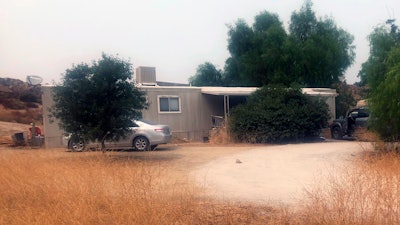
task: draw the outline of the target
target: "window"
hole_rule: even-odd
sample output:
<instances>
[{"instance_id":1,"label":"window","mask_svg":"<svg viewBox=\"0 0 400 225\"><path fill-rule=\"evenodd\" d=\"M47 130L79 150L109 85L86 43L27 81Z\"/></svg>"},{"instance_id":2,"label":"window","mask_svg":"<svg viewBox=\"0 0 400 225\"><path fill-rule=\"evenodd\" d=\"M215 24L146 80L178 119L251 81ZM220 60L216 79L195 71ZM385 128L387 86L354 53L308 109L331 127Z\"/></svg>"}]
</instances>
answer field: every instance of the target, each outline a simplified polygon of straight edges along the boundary
<instances>
[{"instance_id":1,"label":"window","mask_svg":"<svg viewBox=\"0 0 400 225\"><path fill-rule=\"evenodd\" d=\"M358 113L358 117L360 118L369 117L369 112L365 109L359 109Z\"/></svg>"},{"instance_id":2,"label":"window","mask_svg":"<svg viewBox=\"0 0 400 225\"><path fill-rule=\"evenodd\" d=\"M174 113L179 113L181 112L180 103L180 98L177 96L159 96L158 101L159 99L159 112L160 112L169 113L167 112Z\"/></svg>"}]
</instances>

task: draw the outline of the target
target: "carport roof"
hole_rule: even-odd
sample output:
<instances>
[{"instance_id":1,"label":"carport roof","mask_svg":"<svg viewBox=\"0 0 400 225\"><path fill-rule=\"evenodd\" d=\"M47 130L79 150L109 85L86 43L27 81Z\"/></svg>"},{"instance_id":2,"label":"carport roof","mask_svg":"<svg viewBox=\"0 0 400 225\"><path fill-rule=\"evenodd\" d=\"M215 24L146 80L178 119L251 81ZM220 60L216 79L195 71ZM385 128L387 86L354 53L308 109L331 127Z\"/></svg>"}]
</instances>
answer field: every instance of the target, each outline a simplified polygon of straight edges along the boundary
<instances>
[{"instance_id":1,"label":"carport roof","mask_svg":"<svg viewBox=\"0 0 400 225\"><path fill-rule=\"evenodd\" d=\"M201 93L205 94L221 96L247 96L251 94L257 90L259 88L255 87L201 87ZM323 88L303 88L302 91L305 95L306 94L313 96L332 96L334 97L338 95L335 89Z\"/></svg>"},{"instance_id":2,"label":"carport roof","mask_svg":"<svg viewBox=\"0 0 400 225\"><path fill-rule=\"evenodd\" d=\"M201 93L205 94L223 96L247 96L251 94L257 90L259 88L253 87L201 87Z\"/></svg>"}]
</instances>

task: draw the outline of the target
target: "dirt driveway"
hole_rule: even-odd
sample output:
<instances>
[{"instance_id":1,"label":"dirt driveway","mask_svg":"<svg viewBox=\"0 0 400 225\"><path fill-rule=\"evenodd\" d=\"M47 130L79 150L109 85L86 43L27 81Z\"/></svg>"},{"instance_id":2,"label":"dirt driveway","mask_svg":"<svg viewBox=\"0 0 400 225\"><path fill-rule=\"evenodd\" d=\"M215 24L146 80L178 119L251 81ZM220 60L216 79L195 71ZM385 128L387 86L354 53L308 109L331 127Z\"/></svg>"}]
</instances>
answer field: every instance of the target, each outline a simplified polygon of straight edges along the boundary
<instances>
[{"instance_id":1,"label":"dirt driveway","mask_svg":"<svg viewBox=\"0 0 400 225\"><path fill-rule=\"evenodd\" d=\"M301 198L302 191L324 178L328 173L337 172L349 165L356 154L368 148L367 143L343 141L328 141L321 143L277 145L225 145L193 144L165 145L152 152L108 152L108 154L131 160L150 160L165 166L165 170L177 177L182 177L182 182L186 182L188 177L198 185L205 188L210 196L224 199L265 203L277 202L284 203L293 203ZM64 149L58 149L66 154L74 157L75 153L67 154ZM87 152L75 154L93 155L95 153Z\"/></svg>"},{"instance_id":2,"label":"dirt driveway","mask_svg":"<svg viewBox=\"0 0 400 225\"><path fill-rule=\"evenodd\" d=\"M305 189L309 189L314 185L323 183L330 173L338 173L349 165L356 154L369 148L367 143L353 142L346 141L340 142L330 142L303 144L293 144L274 146L262 146L254 147L250 150L240 152L228 155L215 159L193 171L192 175L196 177L198 184L203 185L209 190L210 195L228 200L234 200L256 202L263 203L270 202L289 204L295 203L301 199Z\"/></svg>"},{"instance_id":3,"label":"dirt driveway","mask_svg":"<svg viewBox=\"0 0 400 225\"><path fill-rule=\"evenodd\" d=\"M273 145L219 145L199 144L162 146L155 152L128 152L123 154L135 155L135 158L144 157L148 160L164 161L168 163L168 171L179 176L188 176L194 179L198 186L205 187L210 196L224 199L265 203L277 202L290 204L300 200L305 189L312 187L316 183L321 183L330 173L338 173L349 165L356 154L369 148L368 143L362 142L340 141L328 141L320 143Z\"/></svg>"}]
</instances>

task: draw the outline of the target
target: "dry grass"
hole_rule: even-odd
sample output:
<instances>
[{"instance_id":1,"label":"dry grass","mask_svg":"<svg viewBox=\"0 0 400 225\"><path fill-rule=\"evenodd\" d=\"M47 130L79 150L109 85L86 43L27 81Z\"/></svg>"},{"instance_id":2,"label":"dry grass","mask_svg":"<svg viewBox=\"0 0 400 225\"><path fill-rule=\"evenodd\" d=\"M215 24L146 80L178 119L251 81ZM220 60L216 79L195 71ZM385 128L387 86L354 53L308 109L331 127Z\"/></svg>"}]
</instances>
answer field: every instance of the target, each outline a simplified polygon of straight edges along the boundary
<instances>
[{"instance_id":1,"label":"dry grass","mask_svg":"<svg viewBox=\"0 0 400 225\"><path fill-rule=\"evenodd\" d=\"M213 129L211 132L210 136L210 140L209 140L211 144L226 144L233 143L229 135L228 130L225 125L218 128Z\"/></svg>"},{"instance_id":2,"label":"dry grass","mask_svg":"<svg viewBox=\"0 0 400 225\"><path fill-rule=\"evenodd\" d=\"M367 128L360 127L356 129L355 130L353 135L358 141L375 142L380 142L379 140L379 136L375 133L367 129Z\"/></svg>"},{"instance_id":3,"label":"dry grass","mask_svg":"<svg viewBox=\"0 0 400 225\"><path fill-rule=\"evenodd\" d=\"M315 187L308 192L302 205L295 208L280 206L273 207L215 200L204 197L204 190L194 185L189 177L176 175L170 172L173 168L170 161L144 157L137 157L133 154L108 153L104 154L97 152L69 153L62 150L16 150L2 149L0 153L0 224L178 224L328 224L400 224L400 155L368 152L356 158L356 163L343 174L330 176L327 185Z\"/></svg>"},{"instance_id":4,"label":"dry grass","mask_svg":"<svg viewBox=\"0 0 400 225\"><path fill-rule=\"evenodd\" d=\"M270 216L271 208L265 207L217 202L201 197L202 190L192 185L188 178L177 177L171 176L168 172L169 166L161 161L146 160L146 158L137 159L126 155L120 156L94 152L74 154L61 151L37 150L0 150L0 216L0 224L266 224Z\"/></svg>"},{"instance_id":5,"label":"dry grass","mask_svg":"<svg viewBox=\"0 0 400 225\"><path fill-rule=\"evenodd\" d=\"M18 123L27 124L34 122L39 125L42 124L42 119L43 121L42 115L43 111L41 106L37 108L28 108L19 110L15 110L5 109L3 105L0 104L0 115L1 121Z\"/></svg>"},{"instance_id":6,"label":"dry grass","mask_svg":"<svg viewBox=\"0 0 400 225\"><path fill-rule=\"evenodd\" d=\"M343 174L330 176L326 185L318 186L308 192L308 196L304 208L299 211L298 216L303 215L303 220L302 224L357 224L361 225L400 224L400 156L393 153L381 153L367 152L358 158L354 166L348 168Z\"/></svg>"}]
</instances>

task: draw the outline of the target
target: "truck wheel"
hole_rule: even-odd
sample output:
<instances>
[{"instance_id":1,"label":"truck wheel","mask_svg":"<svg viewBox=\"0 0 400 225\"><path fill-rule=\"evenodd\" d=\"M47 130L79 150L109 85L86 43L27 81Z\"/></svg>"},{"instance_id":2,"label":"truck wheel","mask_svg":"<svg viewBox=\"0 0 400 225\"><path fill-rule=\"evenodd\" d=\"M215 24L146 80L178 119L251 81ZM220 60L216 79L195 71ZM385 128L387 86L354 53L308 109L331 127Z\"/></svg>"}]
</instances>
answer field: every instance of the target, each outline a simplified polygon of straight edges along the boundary
<instances>
[{"instance_id":1,"label":"truck wheel","mask_svg":"<svg viewBox=\"0 0 400 225\"><path fill-rule=\"evenodd\" d=\"M331 135L333 139L337 139L338 140L342 139L343 135L340 127L336 126L332 128L331 131Z\"/></svg>"},{"instance_id":2,"label":"truck wheel","mask_svg":"<svg viewBox=\"0 0 400 225\"><path fill-rule=\"evenodd\" d=\"M72 139L69 144L69 148L73 151L76 152L80 152L84 151L85 147L85 145L83 141L84 140L78 139Z\"/></svg>"}]
</instances>

